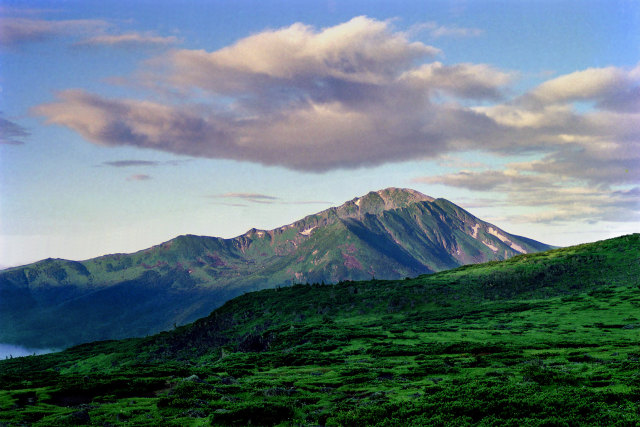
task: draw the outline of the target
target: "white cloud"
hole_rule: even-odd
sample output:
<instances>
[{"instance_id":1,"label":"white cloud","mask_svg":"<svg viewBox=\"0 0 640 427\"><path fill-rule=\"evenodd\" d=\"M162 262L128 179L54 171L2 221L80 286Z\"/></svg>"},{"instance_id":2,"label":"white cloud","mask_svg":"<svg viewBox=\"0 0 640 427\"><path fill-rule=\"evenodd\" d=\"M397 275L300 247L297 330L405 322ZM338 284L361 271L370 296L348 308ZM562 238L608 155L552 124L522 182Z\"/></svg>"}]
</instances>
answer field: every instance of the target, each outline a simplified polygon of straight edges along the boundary
<instances>
[{"instance_id":1,"label":"white cloud","mask_svg":"<svg viewBox=\"0 0 640 427\"><path fill-rule=\"evenodd\" d=\"M457 97L475 99L498 99L502 97L501 90L510 83L514 76L513 73L506 73L484 64L471 64L465 63L446 66L439 62L433 62L407 72L402 77L418 88L420 87L441 90Z\"/></svg>"},{"instance_id":2,"label":"white cloud","mask_svg":"<svg viewBox=\"0 0 640 427\"><path fill-rule=\"evenodd\" d=\"M462 169L483 169L489 167L488 163L477 161L469 161L461 159L453 155L447 154L439 157L438 165L449 168Z\"/></svg>"},{"instance_id":3,"label":"white cloud","mask_svg":"<svg viewBox=\"0 0 640 427\"><path fill-rule=\"evenodd\" d=\"M538 176L526 175L520 174L513 170L500 171L494 170L476 172L468 171L462 171L455 173L442 175L419 177L413 181L418 182L436 184L443 184L448 186L465 188L470 190L479 191L488 191L498 189L505 189L517 187L530 189L548 185L547 181Z\"/></svg>"},{"instance_id":4,"label":"white cloud","mask_svg":"<svg viewBox=\"0 0 640 427\"><path fill-rule=\"evenodd\" d=\"M493 170L478 172L461 172L450 174L415 178L416 182L436 183L459 188L463 188L484 194L495 192L506 195L506 199L499 203L504 207L529 207L537 211L510 217L509 221L526 223L541 222L547 223L578 220L590 222L604 221L623 222L631 222L640 221L640 186L625 190L616 190L606 187L589 186L580 180L572 177L563 177L553 172L527 171L526 164L510 165L518 169ZM495 201L490 203L495 207Z\"/></svg>"},{"instance_id":5,"label":"white cloud","mask_svg":"<svg viewBox=\"0 0 640 427\"><path fill-rule=\"evenodd\" d=\"M67 90L58 94L60 102L37 106L32 110L37 114L46 116L49 123L63 124L75 130L90 141L106 146L129 145L201 156L209 149L211 154L225 156L225 136L216 129L216 123L201 117L194 111L164 105L148 101L118 100L111 100L79 90ZM218 136L216 144L205 144Z\"/></svg>"},{"instance_id":6,"label":"white cloud","mask_svg":"<svg viewBox=\"0 0 640 427\"><path fill-rule=\"evenodd\" d=\"M625 69L614 67L594 68L578 71L552 79L540 85L524 97L523 101L539 103L544 105L580 101L594 101L600 109L619 111L631 111L640 112L640 64L633 69Z\"/></svg>"},{"instance_id":7,"label":"white cloud","mask_svg":"<svg viewBox=\"0 0 640 427\"><path fill-rule=\"evenodd\" d=\"M570 144L538 160L524 164L517 165L520 169L540 173L551 173L559 177L568 177L581 180L594 186L605 186L640 183L640 143L600 142L602 143Z\"/></svg>"},{"instance_id":8,"label":"white cloud","mask_svg":"<svg viewBox=\"0 0 640 427\"><path fill-rule=\"evenodd\" d=\"M497 104L499 105L473 107L474 111L484 114L504 126L516 128L543 128L567 126L567 124L575 121L578 117L573 111L570 106L564 105L555 105L545 106L541 108L531 109L511 104Z\"/></svg>"},{"instance_id":9,"label":"white cloud","mask_svg":"<svg viewBox=\"0 0 640 427\"><path fill-rule=\"evenodd\" d=\"M401 33L393 33L388 23L364 17L357 17L345 23L318 31L309 26L298 23L282 29L265 31L242 39L232 45L213 52L201 50L177 50L171 54L167 66L172 69L171 81L176 84L214 92L236 94L270 88L283 88L303 90L307 92L328 90L333 81L337 83L382 84L389 82L416 60L436 55L440 50L419 42L410 42Z\"/></svg>"}]
</instances>

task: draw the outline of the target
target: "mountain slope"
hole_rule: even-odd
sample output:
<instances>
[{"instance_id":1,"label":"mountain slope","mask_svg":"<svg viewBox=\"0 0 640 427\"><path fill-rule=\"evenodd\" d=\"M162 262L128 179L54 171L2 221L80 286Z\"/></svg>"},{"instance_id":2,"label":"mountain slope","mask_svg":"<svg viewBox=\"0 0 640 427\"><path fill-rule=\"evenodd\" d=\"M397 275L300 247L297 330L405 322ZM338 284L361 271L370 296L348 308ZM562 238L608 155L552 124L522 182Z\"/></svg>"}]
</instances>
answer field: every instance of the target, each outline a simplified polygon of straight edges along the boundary
<instances>
[{"instance_id":1,"label":"mountain slope","mask_svg":"<svg viewBox=\"0 0 640 427\"><path fill-rule=\"evenodd\" d=\"M232 300L197 322L152 337L85 344L60 353L0 361L0 420L12 424L65 425L69 424L252 425L638 425L640 418L637 405L640 394L638 332L640 328L640 234L513 258L506 261L485 263L399 281L344 282L333 286L301 285L246 294Z\"/></svg>"},{"instance_id":2,"label":"mountain slope","mask_svg":"<svg viewBox=\"0 0 640 427\"><path fill-rule=\"evenodd\" d=\"M392 279L439 271L470 263L504 259L515 255L549 249L548 245L507 233L493 225L480 220L456 205L443 199L434 199L413 190L391 188L371 193L273 230L251 230L233 239L184 235L137 253L109 255L81 262L50 259L0 272L0 342L15 343L35 347L61 347L95 340L142 336L169 329L204 316L229 299L245 292L295 283L333 283L343 280Z\"/></svg>"}]
</instances>

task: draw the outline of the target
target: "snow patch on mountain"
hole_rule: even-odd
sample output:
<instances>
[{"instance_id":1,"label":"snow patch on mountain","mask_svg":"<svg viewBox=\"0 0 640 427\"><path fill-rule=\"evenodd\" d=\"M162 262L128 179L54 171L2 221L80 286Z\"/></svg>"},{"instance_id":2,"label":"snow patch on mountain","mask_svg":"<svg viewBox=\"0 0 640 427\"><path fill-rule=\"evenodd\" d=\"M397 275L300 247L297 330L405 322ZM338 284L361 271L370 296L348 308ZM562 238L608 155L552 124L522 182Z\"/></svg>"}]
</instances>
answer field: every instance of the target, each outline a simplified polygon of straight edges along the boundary
<instances>
[{"instance_id":1,"label":"snow patch on mountain","mask_svg":"<svg viewBox=\"0 0 640 427\"><path fill-rule=\"evenodd\" d=\"M527 253L526 249L525 249L517 244L510 241L507 237L503 235L498 231L491 227L489 227L488 232L492 235L496 237L513 249L521 253Z\"/></svg>"},{"instance_id":2,"label":"snow patch on mountain","mask_svg":"<svg viewBox=\"0 0 640 427\"><path fill-rule=\"evenodd\" d=\"M309 236L314 229L318 227L315 226L300 232L300 234L307 236Z\"/></svg>"},{"instance_id":3,"label":"snow patch on mountain","mask_svg":"<svg viewBox=\"0 0 640 427\"><path fill-rule=\"evenodd\" d=\"M484 242L481 242L492 250L492 251L497 252L498 250L498 248L490 243L482 241Z\"/></svg>"}]
</instances>

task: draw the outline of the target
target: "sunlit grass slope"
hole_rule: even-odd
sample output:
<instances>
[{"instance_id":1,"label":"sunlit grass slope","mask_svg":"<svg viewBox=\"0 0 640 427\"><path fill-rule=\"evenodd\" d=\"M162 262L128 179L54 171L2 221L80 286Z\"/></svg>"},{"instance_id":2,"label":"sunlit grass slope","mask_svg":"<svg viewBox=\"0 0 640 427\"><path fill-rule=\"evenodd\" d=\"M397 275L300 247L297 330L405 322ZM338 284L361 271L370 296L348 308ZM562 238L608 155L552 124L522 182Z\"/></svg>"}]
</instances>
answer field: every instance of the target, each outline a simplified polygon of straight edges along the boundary
<instances>
[{"instance_id":1,"label":"sunlit grass slope","mask_svg":"<svg viewBox=\"0 0 640 427\"><path fill-rule=\"evenodd\" d=\"M399 281L344 282L337 285L300 285L251 293L231 300L202 320L152 337L87 344L59 353L0 362L0 422L42 425L88 424L175 425L592 425L639 425L640 419L640 234L508 259Z\"/></svg>"}]
</instances>

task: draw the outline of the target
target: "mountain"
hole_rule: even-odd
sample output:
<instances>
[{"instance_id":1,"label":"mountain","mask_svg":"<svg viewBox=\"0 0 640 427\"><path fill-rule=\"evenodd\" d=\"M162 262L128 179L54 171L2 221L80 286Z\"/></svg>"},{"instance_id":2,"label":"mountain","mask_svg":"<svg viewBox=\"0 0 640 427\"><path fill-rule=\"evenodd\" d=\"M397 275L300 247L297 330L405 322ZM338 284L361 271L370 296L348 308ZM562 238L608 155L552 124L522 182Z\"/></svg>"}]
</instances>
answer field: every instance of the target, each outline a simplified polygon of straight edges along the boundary
<instances>
[{"instance_id":1,"label":"mountain","mask_svg":"<svg viewBox=\"0 0 640 427\"><path fill-rule=\"evenodd\" d=\"M0 421L10 425L288 425L376 426L410 425L640 425L638 406L640 391L638 333L640 329L640 234L634 234L591 244L516 256L505 261L466 266L417 278L389 281L342 282L335 285L297 285L248 293L229 301L206 317L188 325L150 337L86 344L58 353L0 361Z\"/></svg>"},{"instance_id":2,"label":"mountain","mask_svg":"<svg viewBox=\"0 0 640 427\"><path fill-rule=\"evenodd\" d=\"M390 188L365 195L274 230L252 230L232 239L186 235L136 253L109 255L81 262L51 259L0 272L0 342L19 344L31 347L61 348L84 342L146 335L169 329L207 315L227 300L245 292L297 283L333 283L345 280L396 279L444 270L466 264L505 259L516 255L550 249L548 245L508 233L479 219L445 199L434 199L413 190Z\"/></svg>"}]
</instances>

